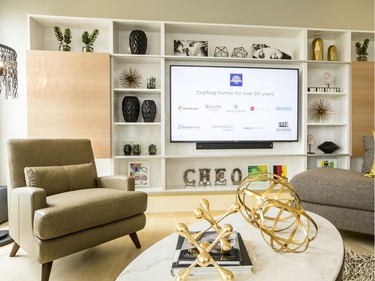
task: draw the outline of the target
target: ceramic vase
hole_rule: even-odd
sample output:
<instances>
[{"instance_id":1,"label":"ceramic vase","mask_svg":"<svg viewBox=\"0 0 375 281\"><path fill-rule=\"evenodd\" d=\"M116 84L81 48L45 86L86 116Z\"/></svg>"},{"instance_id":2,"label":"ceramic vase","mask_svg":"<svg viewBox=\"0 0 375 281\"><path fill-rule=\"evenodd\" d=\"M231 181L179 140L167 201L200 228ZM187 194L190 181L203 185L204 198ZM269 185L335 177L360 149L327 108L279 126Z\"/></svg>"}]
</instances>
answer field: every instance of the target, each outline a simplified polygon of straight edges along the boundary
<instances>
[{"instance_id":1,"label":"ceramic vase","mask_svg":"<svg viewBox=\"0 0 375 281\"><path fill-rule=\"evenodd\" d=\"M137 97L131 96L125 96L122 102L122 109L123 115L125 122L137 122L140 110L140 105L139 100Z\"/></svg>"},{"instance_id":2,"label":"ceramic vase","mask_svg":"<svg viewBox=\"0 0 375 281\"><path fill-rule=\"evenodd\" d=\"M154 101L152 100L144 100L142 104L142 115L145 123L146 122L154 122L156 114L156 105Z\"/></svg>"},{"instance_id":3,"label":"ceramic vase","mask_svg":"<svg viewBox=\"0 0 375 281\"><path fill-rule=\"evenodd\" d=\"M129 40L129 47L130 45L131 54L145 54L147 49L147 37L144 31L140 30L134 30L130 33Z\"/></svg>"}]
</instances>

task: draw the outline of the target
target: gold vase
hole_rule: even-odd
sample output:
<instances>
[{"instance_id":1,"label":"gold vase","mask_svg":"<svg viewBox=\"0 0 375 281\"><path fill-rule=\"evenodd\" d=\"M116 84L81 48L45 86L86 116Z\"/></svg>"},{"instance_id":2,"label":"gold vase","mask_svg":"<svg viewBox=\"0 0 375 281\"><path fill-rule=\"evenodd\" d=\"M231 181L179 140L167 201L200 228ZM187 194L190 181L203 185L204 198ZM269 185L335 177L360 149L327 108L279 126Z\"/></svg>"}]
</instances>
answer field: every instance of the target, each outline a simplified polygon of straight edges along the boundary
<instances>
[{"instance_id":1,"label":"gold vase","mask_svg":"<svg viewBox=\"0 0 375 281\"><path fill-rule=\"evenodd\" d=\"M317 38L313 40L312 44L312 48L313 52L312 51L313 57L312 55L312 60L322 61L323 59L323 40L321 38Z\"/></svg>"},{"instance_id":2,"label":"gold vase","mask_svg":"<svg viewBox=\"0 0 375 281\"><path fill-rule=\"evenodd\" d=\"M336 61L337 59L337 47L334 45L330 45L328 49L327 58L328 61Z\"/></svg>"}]
</instances>

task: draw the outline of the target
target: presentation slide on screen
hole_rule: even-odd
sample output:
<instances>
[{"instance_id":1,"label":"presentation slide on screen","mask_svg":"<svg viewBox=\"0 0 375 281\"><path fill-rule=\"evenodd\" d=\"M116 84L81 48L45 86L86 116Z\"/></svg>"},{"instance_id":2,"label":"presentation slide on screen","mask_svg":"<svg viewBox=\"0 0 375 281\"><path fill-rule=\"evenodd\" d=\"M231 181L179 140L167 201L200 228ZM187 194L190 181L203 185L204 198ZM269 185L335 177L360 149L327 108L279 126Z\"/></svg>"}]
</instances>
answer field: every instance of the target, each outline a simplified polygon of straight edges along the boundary
<instances>
[{"instance_id":1,"label":"presentation slide on screen","mask_svg":"<svg viewBox=\"0 0 375 281\"><path fill-rule=\"evenodd\" d=\"M274 141L290 141L297 140L298 118L298 69L248 68L214 67L171 66L171 141L261 141L265 140Z\"/></svg>"}]
</instances>

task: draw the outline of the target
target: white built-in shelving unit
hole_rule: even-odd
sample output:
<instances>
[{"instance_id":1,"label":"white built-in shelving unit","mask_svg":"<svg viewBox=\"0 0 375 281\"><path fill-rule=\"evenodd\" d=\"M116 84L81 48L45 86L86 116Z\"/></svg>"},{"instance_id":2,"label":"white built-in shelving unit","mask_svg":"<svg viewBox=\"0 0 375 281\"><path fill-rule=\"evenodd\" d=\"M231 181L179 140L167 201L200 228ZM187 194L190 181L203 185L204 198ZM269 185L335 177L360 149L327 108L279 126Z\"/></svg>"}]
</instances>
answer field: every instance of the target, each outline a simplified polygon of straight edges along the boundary
<instances>
[{"instance_id":1,"label":"white built-in shelving unit","mask_svg":"<svg viewBox=\"0 0 375 281\"><path fill-rule=\"evenodd\" d=\"M128 162L148 162L150 166L150 186L144 190L151 193L193 192L223 192L236 189L231 183L231 174L234 168L240 169L243 175L247 175L247 165L287 165L289 178L300 172L315 167L317 159L336 159L339 168L350 168L350 131L351 61L356 59L354 43L368 38L374 44L374 32L368 31L328 30L303 28L172 22L84 18L29 15L30 50L57 50L58 45L53 33L53 26L57 25L63 28L71 28L73 36L72 45L72 52L80 52L82 45L80 38L84 30L92 31L95 27L100 30L100 35L94 45L94 52L107 52L111 54L112 84L111 97L112 103L112 153L113 173L118 174L128 174ZM169 68L171 64L196 65L219 65L298 68L300 72L299 123L299 142L275 143L273 149L248 149L196 150L194 143L170 143L169 106ZM280 49L292 56L292 60L276 60L245 58L220 58L213 55L216 46L226 46L230 53L235 47L244 46L248 51L253 43L263 43ZM128 123L123 120L121 104L124 96L137 96L141 102L146 99L155 100L157 107L157 115L154 123L143 122L141 113L137 123ZM188 169L195 169L196 173L190 174L191 179L199 180L199 168L211 168L211 180L214 181L214 168L225 168L228 186L222 187L213 186L206 187L184 188L183 173ZM174 39L185 40L204 40L209 42L208 57L190 57L174 56ZM308 108L313 101L322 98L328 100L334 108L334 115L329 121L316 123L309 119ZM130 32L135 29L140 29L146 32L148 42L147 51L145 55L131 55L128 43ZM131 67L137 69L143 77L141 87L136 89L125 89L120 87L119 75L122 70ZM309 92L308 87L325 87L322 76L326 71L334 75L334 82L332 86L341 88L339 93ZM324 43L324 61L312 61L312 41L316 38L321 38ZM143 153L139 156L124 156L123 147L124 142L141 142ZM332 141L341 147L334 154L324 154L316 147L325 141ZM337 46L337 61L327 61L327 50L330 45ZM312 149L316 154L308 154L307 136L310 132L314 136L315 142ZM146 76L156 76L156 89L146 89ZM157 143L157 155L148 155L147 147L150 142ZM373 50L369 50L369 61L374 59Z\"/></svg>"}]
</instances>

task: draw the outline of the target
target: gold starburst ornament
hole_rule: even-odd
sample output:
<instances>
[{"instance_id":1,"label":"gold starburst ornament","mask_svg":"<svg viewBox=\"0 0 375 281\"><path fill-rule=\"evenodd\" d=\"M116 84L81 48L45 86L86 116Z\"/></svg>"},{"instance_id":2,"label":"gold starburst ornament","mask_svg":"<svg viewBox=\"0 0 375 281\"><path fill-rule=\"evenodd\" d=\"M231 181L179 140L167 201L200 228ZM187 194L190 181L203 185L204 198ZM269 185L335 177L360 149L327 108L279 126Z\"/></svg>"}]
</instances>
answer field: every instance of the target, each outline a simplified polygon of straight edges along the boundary
<instances>
[{"instance_id":1,"label":"gold starburst ornament","mask_svg":"<svg viewBox=\"0 0 375 281\"><path fill-rule=\"evenodd\" d=\"M142 77L140 73L134 68L130 68L132 67L129 68L122 71L121 72L119 76L119 80L121 87L126 88L139 88L141 84Z\"/></svg>"}]
</instances>

